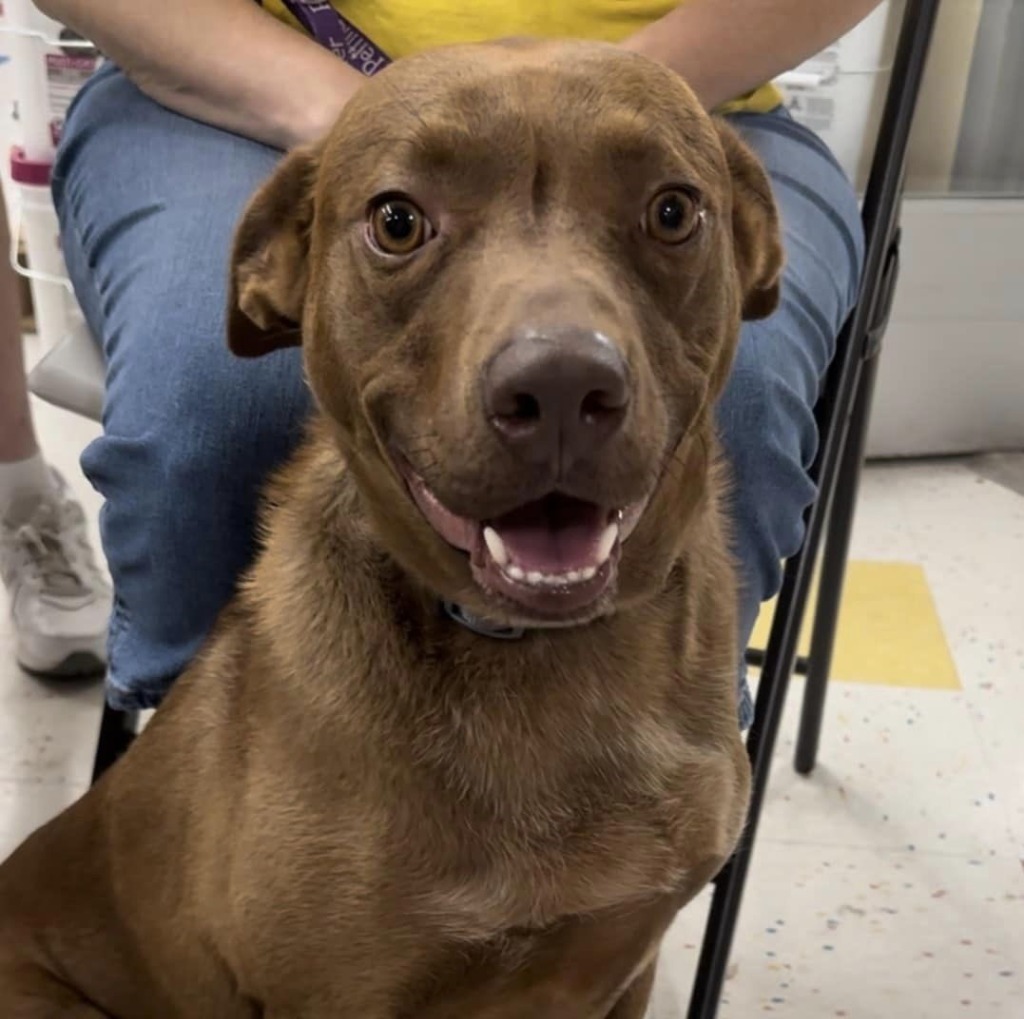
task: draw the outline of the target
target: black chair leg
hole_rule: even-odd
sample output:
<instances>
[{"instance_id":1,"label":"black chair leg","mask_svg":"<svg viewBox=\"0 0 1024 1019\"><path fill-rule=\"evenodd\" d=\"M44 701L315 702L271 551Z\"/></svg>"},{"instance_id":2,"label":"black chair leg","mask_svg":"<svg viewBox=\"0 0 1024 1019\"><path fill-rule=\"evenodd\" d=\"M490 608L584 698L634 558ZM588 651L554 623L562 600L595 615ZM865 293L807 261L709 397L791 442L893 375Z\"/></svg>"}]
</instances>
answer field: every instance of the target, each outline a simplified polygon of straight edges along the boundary
<instances>
[{"instance_id":1,"label":"black chair leg","mask_svg":"<svg viewBox=\"0 0 1024 1019\"><path fill-rule=\"evenodd\" d=\"M800 627L808 598L811 578L826 526L826 506L834 505L841 464L848 459L859 464L863 451L863 427L848 432L856 404L863 402L865 420L871 401L875 351L885 322L898 268L898 218L908 137L940 0L908 0L895 56L892 77L862 211L867 241L863 284L859 301L840 339L837 357L826 381L820 425L823 439L811 476L819 483L819 500L808 510L804 549L787 564L764 661L747 749L752 764L753 782L748 824L734 856L717 879L688 1011L688 1019L712 1019L716 1016L769 774L788 683L794 666ZM872 378L862 383L860 376L868 372ZM856 485L857 473L846 479Z\"/></svg>"},{"instance_id":2,"label":"black chair leg","mask_svg":"<svg viewBox=\"0 0 1024 1019\"><path fill-rule=\"evenodd\" d=\"M716 1016L761 812L767 788L773 750L781 722L788 683L793 670L800 625L809 590L814 551L818 546L821 524L815 522L812 509L809 538L804 549L787 564L756 698L754 721L747 738L747 752L751 762L752 777L751 798L745 829L734 855L717 877L689 1006L688 1019L712 1019Z\"/></svg>"},{"instance_id":3,"label":"black chair leg","mask_svg":"<svg viewBox=\"0 0 1024 1019\"><path fill-rule=\"evenodd\" d=\"M808 775L815 766L819 745L828 681L830 675L848 557L879 360L877 355L866 362L861 373L845 446L830 510L821 563L821 570L795 756L795 767L798 773Z\"/></svg>"},{"instance_id":4,"label":"black chair leg","mask_svg":"<svg viewBox=\"0 0 1024 1019\"><path fill-rule=\"evenodd\" d=\"M130 746L137 732L138 720L138 713L134 711L121 711L104 704L99 736L92 774L93 785L101 776Z\"/></svg>"}]
</instances>

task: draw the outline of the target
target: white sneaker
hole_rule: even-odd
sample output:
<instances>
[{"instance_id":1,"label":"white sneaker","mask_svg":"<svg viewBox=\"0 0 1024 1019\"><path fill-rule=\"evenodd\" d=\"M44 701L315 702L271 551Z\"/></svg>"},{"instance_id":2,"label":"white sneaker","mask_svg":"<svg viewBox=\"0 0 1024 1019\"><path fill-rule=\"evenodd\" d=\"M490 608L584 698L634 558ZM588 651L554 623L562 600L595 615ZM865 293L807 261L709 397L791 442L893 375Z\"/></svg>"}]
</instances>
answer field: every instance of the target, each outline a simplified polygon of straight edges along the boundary
<instances>
[{"instance_id":1,"label":"white sneaker","mask_svg":"<svg viewBox=\"0 0 1024 1019\"><path fill-rule=\"evenodd\" d=\"M9 520L0 520L0 575L8 592L16 642L16 656L21 667L32 674L53 677L69 677L100 674L105 668L106 633L112 602L111 589L97 566L87 536L83 509L70 495L63 478L54 470L55 494L40 501L29 515L16 524Z\"/></svg>"}]
</instances>

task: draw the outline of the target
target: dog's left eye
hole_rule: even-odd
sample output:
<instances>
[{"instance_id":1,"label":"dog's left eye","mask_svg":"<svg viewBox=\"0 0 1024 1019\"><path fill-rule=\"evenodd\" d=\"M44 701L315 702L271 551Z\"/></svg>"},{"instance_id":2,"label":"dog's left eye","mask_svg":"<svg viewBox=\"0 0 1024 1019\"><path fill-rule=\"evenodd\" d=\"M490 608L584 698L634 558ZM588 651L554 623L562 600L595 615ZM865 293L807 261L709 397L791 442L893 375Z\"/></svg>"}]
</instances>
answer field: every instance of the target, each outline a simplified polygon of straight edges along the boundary
<instances>
[{"instance_id":1,"label":"dog's left eye","mask_svg":"<svg viewBox=\"0 0 1024 1019\"><path fill-rule=\"evenodd\" d=\"M697 232L704 218L704 214L698 193L682 188L672 188L660 192L649 204L642 225L645 232L654 239L666 244L674 245L681 244L691 239Z\"/></svg>"},{"instance_id":2,"label":"dog's left eye","mask_svg":"<svg viewBox=\"0 0 1024 1019\"><path fill-rule=\"evenodd\" d=\"M371 207L369 219L369 230L371 239L376 247L387 254L398 255L410 254L432 237L432 228L423 211L409 199L390 197L380 201Z\"/></svg>"}]
</instances>

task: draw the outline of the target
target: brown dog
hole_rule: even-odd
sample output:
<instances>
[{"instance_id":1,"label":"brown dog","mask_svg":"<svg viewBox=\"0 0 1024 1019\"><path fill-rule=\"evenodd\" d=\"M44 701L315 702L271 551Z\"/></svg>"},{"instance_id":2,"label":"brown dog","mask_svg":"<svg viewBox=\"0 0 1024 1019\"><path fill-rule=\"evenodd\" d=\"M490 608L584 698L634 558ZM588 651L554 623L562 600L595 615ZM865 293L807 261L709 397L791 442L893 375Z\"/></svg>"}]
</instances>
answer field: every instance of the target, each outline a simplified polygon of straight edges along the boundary
<instances>
[{"instance_id":1,"label":"brown dog","mask_svg":"<svg viewBox=\"0 0 1024 1019\"><path fill-rule=\"evenodd\" d=\"M729 368L742 315L763 316L775 306L781 247L766 175L734 134L704 114L682 81L653 63L603 45L515 43L440 52L400 62L364 87L322 145L290 155L251 203L236 240L229 342L242 355L303 341L308 377L321 411L306 445L268 490L263 551L202 652L126 757L76 805L31 837L0 870L0 1015L5 1019L108 1016L120 1019L638 1019L645 1011L660 937L676 912L726 861L743 823L749 775L736 723L734 592L711 413Z\"/></svg>"}]
</instances>

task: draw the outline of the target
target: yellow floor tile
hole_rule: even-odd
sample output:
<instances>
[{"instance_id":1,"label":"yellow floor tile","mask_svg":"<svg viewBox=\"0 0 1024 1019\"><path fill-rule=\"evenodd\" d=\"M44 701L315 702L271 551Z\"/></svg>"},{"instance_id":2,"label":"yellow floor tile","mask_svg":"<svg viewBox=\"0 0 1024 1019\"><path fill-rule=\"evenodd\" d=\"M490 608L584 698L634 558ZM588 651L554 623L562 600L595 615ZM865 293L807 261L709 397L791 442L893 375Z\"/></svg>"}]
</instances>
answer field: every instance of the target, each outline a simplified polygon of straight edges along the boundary
<instances>
[{"instance_id":1,"label":"yellow floor tile","mask_svg":"<svg viewBox=\"0 0 1024 1019\"><path fill-rule=\"evenodd\" d=\"M958 690L961 685L923 568L911 563L853 561L848 565L831 678L846 681L921 688ZM765 648L774 609L774 601L764 606L754 631L752 646ZM806 654L809 647L811 616L809 612L801 638L800 653Z\"/></svg>"}]
</instances>

